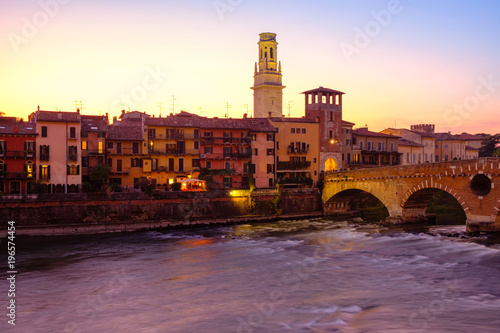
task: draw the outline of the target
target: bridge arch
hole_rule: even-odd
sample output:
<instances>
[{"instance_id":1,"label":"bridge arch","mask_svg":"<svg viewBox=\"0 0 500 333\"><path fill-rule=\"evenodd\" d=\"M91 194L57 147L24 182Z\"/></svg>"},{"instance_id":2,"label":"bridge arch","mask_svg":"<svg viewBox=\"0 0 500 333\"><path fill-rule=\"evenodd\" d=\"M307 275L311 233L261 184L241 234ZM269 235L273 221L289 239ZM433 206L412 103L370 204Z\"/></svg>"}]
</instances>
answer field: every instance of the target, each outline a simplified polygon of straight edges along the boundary
<instances>
[{"instance_id":1,"label":"bridge arch","mask_svg":"<svg viewBox=\"0 0 500 333\"><path fill-rule=\"evenodd\" d=\"M366 205L372 206L379 205L381 206L381 210L384 220L389 214L388 207L380 198L377 194L372 193L366 189L354 188L346 188L341 190L334 194L324 202L324 210L325 214L330 215L346 213L350 211L359 209Z\"/></svg>"},{"instance_id":2,"label":"bridge arch","mask_svg":"<svg viewBox=\"0 0 500 333\"><path fill-rule=\"evenodd\" d=\"M435 184L432 186L421 186L408 190L401 205L402 209L402 218L406 220L420 219L425 218L427 209L429 206L431 199L440 192L443 192L454 198L456 202L462 209L467 220L471 217L469 207L466 201L460 196L458 191L448 186L444 186L441 184Z\"/></svg>"}]
</instances>

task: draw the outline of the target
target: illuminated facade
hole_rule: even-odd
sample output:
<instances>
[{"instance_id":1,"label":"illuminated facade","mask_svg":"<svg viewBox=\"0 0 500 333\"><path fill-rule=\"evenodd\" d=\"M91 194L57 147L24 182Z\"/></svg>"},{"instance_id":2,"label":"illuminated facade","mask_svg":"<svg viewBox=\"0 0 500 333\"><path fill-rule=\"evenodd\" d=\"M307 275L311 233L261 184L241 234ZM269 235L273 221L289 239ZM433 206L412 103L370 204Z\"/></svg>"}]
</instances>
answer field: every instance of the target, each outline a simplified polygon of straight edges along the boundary
<instances>
[{"instance_id":1,"label":"illuminated facade","mask_svg":"<svg viewBox=\"0 0 500 333\"><path fill-rule=\"evenodd\" d=\"M251 88L254 92L254 118L277 117L282 117L282 99L284 86L282 84L282 78L281 63L277 59L277 42L275 33L261 33L258 45L258 63L255 63L254 78L254 86Z\"/></svg>"}]
</instances>

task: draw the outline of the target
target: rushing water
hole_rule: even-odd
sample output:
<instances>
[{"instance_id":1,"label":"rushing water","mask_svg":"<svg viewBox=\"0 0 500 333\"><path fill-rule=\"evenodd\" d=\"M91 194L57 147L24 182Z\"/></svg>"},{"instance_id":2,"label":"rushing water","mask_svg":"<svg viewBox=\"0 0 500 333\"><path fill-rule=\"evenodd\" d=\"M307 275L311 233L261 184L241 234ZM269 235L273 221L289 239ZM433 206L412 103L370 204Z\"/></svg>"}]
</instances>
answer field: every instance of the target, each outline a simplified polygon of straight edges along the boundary
<instances>
[{"instance_id":1,"label":"rushing water","mask_svg":"<svg viewBox=\"0 0 500 333\"><path fill-rule=\"evenodd\" d=\"M148 333L177 332L414 332L500 332L500 246L484 245L464 239L439 236L440 232L461 231L465 227L449 227L435 228L423 233L389 230L376 226L316 219L299 221L282 221L277 223L156 232L62 238L18 238L17 312L16 327L8 326L5 314L0 327L0 332L144 332Z\"/></svg>"}]
</instances>

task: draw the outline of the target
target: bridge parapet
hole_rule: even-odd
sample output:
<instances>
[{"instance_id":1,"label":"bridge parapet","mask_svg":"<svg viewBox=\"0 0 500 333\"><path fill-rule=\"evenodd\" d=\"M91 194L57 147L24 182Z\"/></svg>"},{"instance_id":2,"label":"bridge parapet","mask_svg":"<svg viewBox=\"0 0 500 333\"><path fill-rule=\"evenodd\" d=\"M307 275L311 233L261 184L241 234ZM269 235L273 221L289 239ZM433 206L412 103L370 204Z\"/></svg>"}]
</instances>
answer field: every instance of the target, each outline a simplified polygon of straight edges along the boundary
<instances>
[{"instance_id":1,"label":"bridge parapet","mask_svg":"<svg viewBox=\"0 0 500 333\"><path fill-rule=\"evenodd\" d=\"M363 190L375 196L387 207L391 219L406 221L425 217L425 210L430 199L437 191L445 191L449 193L460 203L467 217L467 223L469 231L500 231L500 158L481 158L472 160L456 160L447 162L431 163L407 166L392 166L325 173L325 188L323 192L323 201L326 203L338 194L347 190ZM343 200L348 200L344 194ZM350 191L352 195L356 192Z\"/></svg>"}]
</instances>

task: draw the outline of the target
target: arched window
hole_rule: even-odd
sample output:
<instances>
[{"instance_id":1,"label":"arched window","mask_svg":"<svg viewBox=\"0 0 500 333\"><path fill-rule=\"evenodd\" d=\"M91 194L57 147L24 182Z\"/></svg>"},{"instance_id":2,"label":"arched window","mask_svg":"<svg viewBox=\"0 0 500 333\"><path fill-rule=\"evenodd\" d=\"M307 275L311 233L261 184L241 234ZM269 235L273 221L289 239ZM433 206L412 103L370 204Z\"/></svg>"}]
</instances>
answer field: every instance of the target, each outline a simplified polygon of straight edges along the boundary
<instances>
[{"instance_id":1,"label":"arched window","mask_svg":"<svg viewBox=\"0 0 500 333\"><path fill-rule=\"evenodd\" d=\"M272 47L270 49L270 56L272 60L274 57L274 51Z\"/></svg>"},{"instance_id":2,"label":"arched window","mask_svg":"<svg viewBox=\"0 0 500 333\"><path fill-rule=\"evenodd\" d=\"M32 161L28 161L25 165L25 173L27 178L33 178L34 176L34 168L33 163Z\"/></svg>"},{"instance_id":3,"label":"arched window","mask_svg":"<svg viewBox=\"0 0 500 333\"><path fill-rule=\"evenodd\" d=\"M332 158L328 158L326 162L325 163L325 171L327 172L332 171L336 171L337 169L337 165L336 161Z\"/></svg>"}]
</instances>

